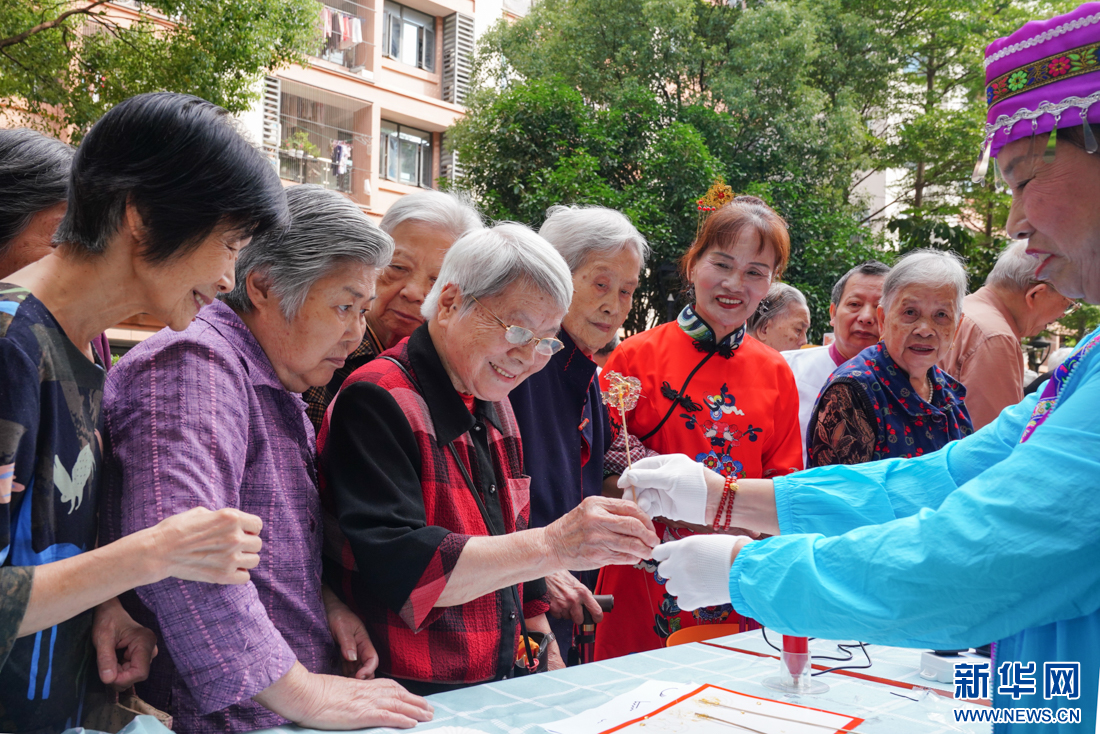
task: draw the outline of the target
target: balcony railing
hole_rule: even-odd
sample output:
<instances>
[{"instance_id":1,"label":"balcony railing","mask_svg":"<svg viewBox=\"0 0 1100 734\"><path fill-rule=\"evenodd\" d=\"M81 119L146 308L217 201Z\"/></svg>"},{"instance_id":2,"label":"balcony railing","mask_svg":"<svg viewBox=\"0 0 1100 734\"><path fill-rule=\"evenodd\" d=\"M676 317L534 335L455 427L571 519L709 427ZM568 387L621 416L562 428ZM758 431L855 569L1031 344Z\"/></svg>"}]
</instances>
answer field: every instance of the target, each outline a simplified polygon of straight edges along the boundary
<instances>
[{"instance_id":1,"label":"balcony railing","mask_svg":"<svg viewBox=\"0 0 1100 734\"><path fill-rule=\"evenodd\" d=\"M340 65L355 73L359 73L368 67L371 43L367 42L356 43L345 49L339 48L339 38L329 36L326 40L326 44L317 55L320 59Z\"/></svg>"},{"instance_id":2,"label":"balcony railing","mask_svg":"<svg viewBox=\"0 0 1100 734\"><path fill-rule=\"evenodd\" d=\"M373 9L350 0L331 0L327 2L319 2L322 6L322 24L325 35L323 45L316 55L323 60L341 65L353 72L357 73L369 68L372 40L369 36L368 16L373 15Z\"/></svg>"},{"instance_id":3,"label":"balcony railing","mask_svg":"<svg viewBox=\"0 0 1100 734\"><path fill-rule=\"evenodd\" d=\"M351 194L353 165L351 160L346 161L344 174L334 171L334 165L330 159L306 155L303 150L291 150L279 149L280 177L299 183L317 184L329 189Z\"/></svg>"}]
</instances>

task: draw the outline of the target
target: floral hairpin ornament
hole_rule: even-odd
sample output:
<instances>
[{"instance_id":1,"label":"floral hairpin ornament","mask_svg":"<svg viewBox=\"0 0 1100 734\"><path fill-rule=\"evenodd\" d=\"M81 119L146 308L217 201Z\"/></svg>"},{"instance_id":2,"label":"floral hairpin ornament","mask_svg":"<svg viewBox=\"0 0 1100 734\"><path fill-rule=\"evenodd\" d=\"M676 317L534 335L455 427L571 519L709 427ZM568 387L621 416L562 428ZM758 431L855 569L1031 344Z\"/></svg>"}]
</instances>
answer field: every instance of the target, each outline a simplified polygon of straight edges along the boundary
<instances>
[{"instance_id":1,"label":"floral hairpin ornament","mask_svg":"<svg viewBox=\"0 0 1100 734\"><path fill-rule=\"evenodd\" d=\"M602 393L605 403L619 410L627 457L628 467L631 465L629 439L627 426L626 413L636 407L641 393L641 382L637 377L624 376L617 372L611 371L606 374L608 389Z\"/></svg>"}]
</instances>

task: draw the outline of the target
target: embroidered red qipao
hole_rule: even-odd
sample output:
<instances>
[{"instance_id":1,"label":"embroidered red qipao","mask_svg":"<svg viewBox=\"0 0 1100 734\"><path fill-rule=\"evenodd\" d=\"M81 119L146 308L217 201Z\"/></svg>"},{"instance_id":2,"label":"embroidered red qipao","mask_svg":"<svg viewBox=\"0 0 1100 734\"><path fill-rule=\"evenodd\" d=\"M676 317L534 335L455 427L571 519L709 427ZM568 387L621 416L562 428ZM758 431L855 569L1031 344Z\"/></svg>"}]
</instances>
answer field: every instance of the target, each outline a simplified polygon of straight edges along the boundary
<instances>
[{"instance_id":1,"label":"embroidered red qipao","mask_svg":"<svg viewBox=\"0 0 1100 734\"><path fill-rule=\"evenodd\" d=\"M635 409L626 414L632 460L655 454L683 453L724 475L746 478L769 478L802 470L797 388L791 370L779 353L745 334L743 327L715 345L713 333L689 305L677 320L626 339L612 354L602 374L606 390L606 375L611 371L641 379L641 396ZM615 609L605 615L596 639L596 659L606 659L634 652L660 648L673 631L697 624L730 622L742 619L729 605L682 612L650 562L645 569L614 565L602 569L596 593L615 595ZM604 459L608 473L621 473L627 465L621 429ZM692 531L655 524L664 542L692 535ZM617 429L621 418L614 406L607 406Z\"/></svg>"}]
</instances>

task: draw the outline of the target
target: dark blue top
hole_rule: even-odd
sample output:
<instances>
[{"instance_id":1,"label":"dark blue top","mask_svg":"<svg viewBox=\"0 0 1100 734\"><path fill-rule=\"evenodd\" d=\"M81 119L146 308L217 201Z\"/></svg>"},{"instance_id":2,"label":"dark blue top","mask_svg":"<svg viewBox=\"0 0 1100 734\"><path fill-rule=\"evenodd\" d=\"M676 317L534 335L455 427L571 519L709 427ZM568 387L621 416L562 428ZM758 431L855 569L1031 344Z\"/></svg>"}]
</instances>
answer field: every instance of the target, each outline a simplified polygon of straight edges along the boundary
<instances>
[{"instance_id":1,"label":"dark blue top","mask_svg":"<svg viewBox=\"0 0 1100 734\"><path fill-rule=\"evenodd\" d=\"M889 354L884 344L880 342L864 350L835 370L820 395L807 429L807 439L811 465L854 463L900 457L907 458L935 452L948 443L974 433L964 402L965 388L936 365L931 368L928 375L933 387L931 403L912 390L909 376ZM845 428L855 443L864 443L863 447L845 445ZM861 431L858 426L861 421L869 430ZM849 460L856 454L863 454L857 460ZM821 460L828 454L831 460Z\"/></svg>"},{"instance_id":2,"label":"dark blue top","mask_svg":"<svg viewBox=\"0 0 1100 734\"><path fill-rule=\"evenodd\" d=\"M80 724L76 719L86 675L95 675L90 642L91 610L30 636L14 639L29 600L30 568L76 556L95 547L97 490L102 459L99 427L105 374L102 364L93 363L70 341L56 319L38 299L19 286L0 284L0 732L60 730Z\"/></svg>"},{"instance_id":3,"label":"dark blue top","mask_svg":"<svg viewBox=\"0 0 1100 734\"><path fill-rule=\"evenodd\" d=\"M509 396L521 434L526 472L531 478L531 528L546 526L578 506L585 497L601 495L603 476L603 456L612 439L611 428L596 378L596 364L584 354L563 329L558 336L566 346L551 358L548 364L511 392Z\"/></svg>"}]
</instances>

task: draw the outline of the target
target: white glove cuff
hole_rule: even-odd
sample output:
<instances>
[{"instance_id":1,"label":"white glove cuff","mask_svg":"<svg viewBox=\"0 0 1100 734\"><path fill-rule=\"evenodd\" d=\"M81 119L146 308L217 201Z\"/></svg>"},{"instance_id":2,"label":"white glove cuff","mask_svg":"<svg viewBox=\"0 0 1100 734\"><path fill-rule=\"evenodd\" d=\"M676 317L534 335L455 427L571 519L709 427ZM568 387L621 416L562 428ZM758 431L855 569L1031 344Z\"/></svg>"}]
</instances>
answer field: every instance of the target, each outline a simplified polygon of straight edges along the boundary
<instances>
[{"instance_id":1,"label":"white glove cuff","mask_svg":"<svg viewBox=\"0 0 1100 734\"><path fill-rule=\"evenodd\" d=\"M696 563L698 578L692 585L698 588L713 590L715 601L709 602L710 605L731 603L729 588L729 575L731 567L731 556L736 543L740 540L740 536L713 535L704 536L706 540L699 545Z\"/></svg>"},{"instance_id":2,"label":"white glove cuff","mask_svg":"<svg viewBox=\"0 0 1100 734\"><path fill-rule=\"evenodd\" d=\"M698 464L698 470L685 475L681 479L675 493L675 501L678 519L692 524L701 525L706 525L706 507L708 494L705 468L702 464Z\"/></svg>"}]
</instances>

